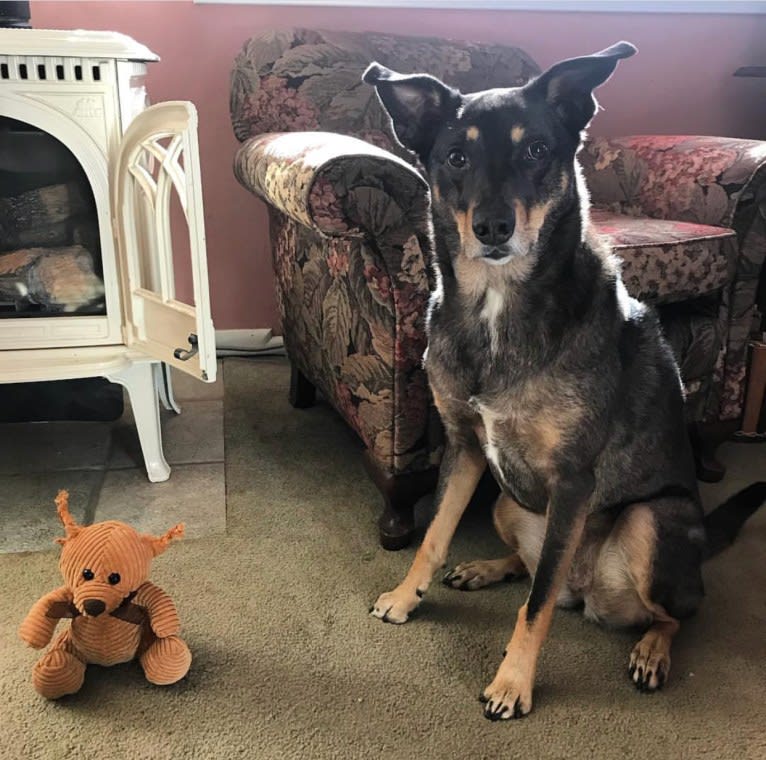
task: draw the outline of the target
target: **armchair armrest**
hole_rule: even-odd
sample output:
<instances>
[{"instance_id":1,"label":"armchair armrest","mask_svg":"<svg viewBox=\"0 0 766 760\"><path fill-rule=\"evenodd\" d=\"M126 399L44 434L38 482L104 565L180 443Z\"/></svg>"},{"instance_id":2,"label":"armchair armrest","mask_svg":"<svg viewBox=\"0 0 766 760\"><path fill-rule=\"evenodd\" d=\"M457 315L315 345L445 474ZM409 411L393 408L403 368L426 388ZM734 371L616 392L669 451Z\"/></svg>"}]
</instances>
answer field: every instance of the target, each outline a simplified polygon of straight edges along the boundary
<instances>
[{"instance_id":1,"label":"armchair armrest","mask_svg":"<svg viewBox=\"0 0 766 760\"><path fill-rule=\"evenodd\" d=\"M594 205L626 214L728 227L734 227L740 199L752 199L766 182L766 142L724 137L647 135L610 138L597 137L588 141L580 155Z\"/></svg>"},{"instance_id":2,"label":"armchair armrest","mask_svg":"<svg viewBox=\"0 0 766 760\"><path fill-rule=\"evenodd\" d=\"M265 133L246 141L237 153L234 166L235 175L242 185L294 220L327 237L369 236L374 238L383 235L390 229L400 229L407 226L425 229L429 205L429 194L427 182L415 169L397 156L356 138L327 132Z\"/></svg>"},{"instance_id":3,"label":"armchair armrest","mask_svg":"<svg viewBox=\"0 0 766 760\"><path fill-rule=\"evenodd\" d=\"M716 386L711 402L716 408L710 414L721 420L737 419L741 411L746 363L747 339L751 328L756 292L766 252L766 142L723 137L667 136L633 136L616 138L596 138L588 142L580 155L594 205L621 213L732 228L738 237L736 255L730 262L730 283L723 289L719 322L725 345L719 355L714 374Z\"/></svg>"}]
</instances>

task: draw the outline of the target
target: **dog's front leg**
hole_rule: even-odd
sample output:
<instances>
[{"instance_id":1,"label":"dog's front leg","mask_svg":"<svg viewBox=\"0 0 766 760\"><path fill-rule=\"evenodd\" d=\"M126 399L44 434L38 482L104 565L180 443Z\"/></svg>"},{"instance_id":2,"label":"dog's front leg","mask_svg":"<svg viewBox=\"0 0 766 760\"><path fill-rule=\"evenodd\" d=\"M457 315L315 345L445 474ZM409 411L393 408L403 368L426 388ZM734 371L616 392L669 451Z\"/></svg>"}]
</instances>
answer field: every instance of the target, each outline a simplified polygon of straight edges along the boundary
<instances>
[{"instance_id":1,"label":"dog's front leg","mask_svg":"<svg viewBox=\"0 0 766 760\"><path fill-rule=\"evenodd\" d=\"M527 601L519 610L514 631L499 669L492 683L485 689L480 698L485 704L484 714L488 719L495 720L521 717L529 713L532 707L532 697L537 661L541 647L549 629L559 591L566 578L573 557L581 538L594 481L591 474L583 473L563 479L551 489L547 513L545 535L538 565Z\"/></svg>"},{"instance_id":2,"label":"dog's front leg","mask_svg":"<svg viewBox=\"0 0 766 760\"><path fill-rule=\"evenodd\" d=\"M486 460L478 445L448 443L441 465L436 499L438 505L436 513L426 533L423 541L405 578L395 589L380 596L371 610L371 614L386 622L405 623L412 611L416 608L431 582L434 572L444 565L450 543L460 519L486 467Z\"/></svg>"}]
</instances>

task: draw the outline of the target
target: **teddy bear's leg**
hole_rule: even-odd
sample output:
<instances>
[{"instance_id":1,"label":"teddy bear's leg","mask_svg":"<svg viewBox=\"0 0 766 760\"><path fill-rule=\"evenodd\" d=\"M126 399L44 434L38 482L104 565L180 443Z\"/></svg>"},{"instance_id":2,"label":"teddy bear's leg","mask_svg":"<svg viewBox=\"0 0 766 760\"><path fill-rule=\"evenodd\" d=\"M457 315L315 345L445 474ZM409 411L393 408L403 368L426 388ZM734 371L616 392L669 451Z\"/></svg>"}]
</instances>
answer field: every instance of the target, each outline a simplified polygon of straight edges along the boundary
<instances>
[{"instance_id":1,"label":"teddy bear's leg","mask_svg":"<svg viewBox=\"0 0 766 760\"><path fill-rule=\"evenodd\" d=\"M189 669L192 657L187 645L179 636L173 635L164 638L156 639L140 657L140 662L144 670L146 678L152 683L159 685L168 685L176 682L185 676Z\"/></svg>"},{"instance_id":2,"label":"teddy bear's leg","mask_svg":"<svg viewBox=\"0 0 766 760\"><path fill-rule=\"evenodd\" d=\"M52 647L40 658L33 668L32 679L35 690L47 699L56 699L68 694L77 693L83 684L86 666L84 662L77 657L69 640L68 631L60 636Z\"/></svg>"}]
</instances>

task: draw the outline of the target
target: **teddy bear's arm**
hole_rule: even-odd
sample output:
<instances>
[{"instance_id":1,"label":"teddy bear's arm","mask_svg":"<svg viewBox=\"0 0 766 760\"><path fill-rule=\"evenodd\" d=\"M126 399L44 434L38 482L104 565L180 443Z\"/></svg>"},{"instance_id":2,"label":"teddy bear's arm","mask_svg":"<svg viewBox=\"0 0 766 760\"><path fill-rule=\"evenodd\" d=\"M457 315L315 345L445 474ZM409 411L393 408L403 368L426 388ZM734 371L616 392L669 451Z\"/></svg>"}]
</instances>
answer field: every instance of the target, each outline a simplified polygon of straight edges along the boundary
<instances>
[{"instance_id":1,"label":"teddy bear's arm","mask_svg":"<svg viewBox=\"0 0 766 760\"><path fill-rule=\"evenodd\" d=\"M57 624L62 617L73 617L67 611L73 601L72 591L67 587L62 586L40 598L33 606L19 628L19 637L28 645L34 648L39 649L47 645L50 641Z\"/></svg>"},{"instance_id":2,"label":"teddy bear's arm","mask_svg":"<svg viewBox=\"0 0 766 760\"><path fill-rule=\"evenodd\" d=\"M147 610L151 627L157 637L162 638L178 634L180 630L180 620L174 604L169 595L150 581L141 586L133 601Z\"/></svg>"}]
</instances>

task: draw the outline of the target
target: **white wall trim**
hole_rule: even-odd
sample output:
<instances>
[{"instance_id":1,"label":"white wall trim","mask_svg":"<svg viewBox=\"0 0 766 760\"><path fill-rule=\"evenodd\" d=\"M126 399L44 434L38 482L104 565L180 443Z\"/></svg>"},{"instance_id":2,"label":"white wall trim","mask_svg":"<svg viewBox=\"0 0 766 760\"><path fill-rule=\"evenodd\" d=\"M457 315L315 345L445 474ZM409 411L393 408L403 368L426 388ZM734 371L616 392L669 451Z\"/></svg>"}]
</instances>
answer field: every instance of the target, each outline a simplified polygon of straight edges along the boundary
<instances>
[{"instance_id":1,"label":"white wall trim","mask_svg":"<svg viewBox=\"0 0 766 760\"><path fill-rule=\"evenodd\" d=\"M268 328L255 328L253 329L244 329L216 330L216 344L218 356L272 353L277 354L283 354L283 339L279 336L274 336L272 330Z\"/></svg>"},{"instance_id":2,"label":"white wall trim","mask_svg":"<svg viewBox=\"0 0 766 760\"><path fill-rule=\"evenodd\" d=\"M196 4L269 5L324 7L356 7L485 10L563 11L568 12L650 13L721 14L766 14L766 0L531 0L194 0Z\"/></svg>"}]
</instances>

